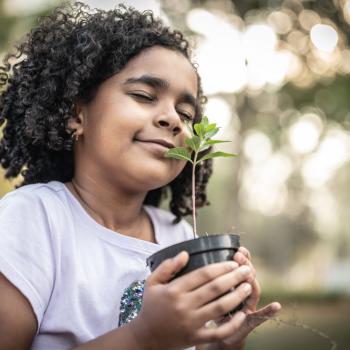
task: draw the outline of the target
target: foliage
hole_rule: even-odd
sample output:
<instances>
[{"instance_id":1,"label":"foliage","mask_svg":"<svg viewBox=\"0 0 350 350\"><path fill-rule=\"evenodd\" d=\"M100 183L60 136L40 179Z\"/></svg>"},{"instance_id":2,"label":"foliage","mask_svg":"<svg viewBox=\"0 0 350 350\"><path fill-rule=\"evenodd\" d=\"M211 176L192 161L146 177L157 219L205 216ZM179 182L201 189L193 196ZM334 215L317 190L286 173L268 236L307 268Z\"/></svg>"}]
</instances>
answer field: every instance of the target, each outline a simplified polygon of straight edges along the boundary
<instances>
[{"instance_id":1,"label":"foliage","mask_svg":"<svg viewBox=\"0 0 350 350\"><path fill-rule=\"evenodd\" d=\"M212 145L220 143L225 143L231 141L215 140L211 138L218 133L219 129L215 123L209 123L208 117L204 116L200 123L195 123L192 129L188 123L186 126L191 136L186 138L185 142L188 147L177 147L169 149L166 153L166 157L189 161L192 165L192 211L193 223L194 237L196 237L197 230L196 223L196 214L195 191L195 169L196 165L205 160L220 157L234 157L237 155L220 151L210 152Z\"/></svg>"}]
</instances>

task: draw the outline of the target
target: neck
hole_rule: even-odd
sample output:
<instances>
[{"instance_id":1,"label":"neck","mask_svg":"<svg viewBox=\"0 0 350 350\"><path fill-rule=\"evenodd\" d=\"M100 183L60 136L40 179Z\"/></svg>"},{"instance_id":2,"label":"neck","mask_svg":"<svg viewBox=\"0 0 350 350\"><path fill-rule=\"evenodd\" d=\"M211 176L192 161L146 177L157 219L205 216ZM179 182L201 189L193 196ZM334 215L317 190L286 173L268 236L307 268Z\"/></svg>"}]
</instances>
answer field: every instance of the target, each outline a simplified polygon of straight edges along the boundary
<instances>
[{"instance_id":1,"label":"neck","mask_svg":"<svg viewBox=\"0 0 350 350\"><path fill-rule=\"evenodd\" d=\"M147 193L128 193L112 186L85 176L75 176L71 182L66 183L67 187L78 200L91 217L100 224L114 231L130 236L151 241L154 241L153 234L150 234L150 221L143 209L143 202Z\"/></svg>"}]
</instances>

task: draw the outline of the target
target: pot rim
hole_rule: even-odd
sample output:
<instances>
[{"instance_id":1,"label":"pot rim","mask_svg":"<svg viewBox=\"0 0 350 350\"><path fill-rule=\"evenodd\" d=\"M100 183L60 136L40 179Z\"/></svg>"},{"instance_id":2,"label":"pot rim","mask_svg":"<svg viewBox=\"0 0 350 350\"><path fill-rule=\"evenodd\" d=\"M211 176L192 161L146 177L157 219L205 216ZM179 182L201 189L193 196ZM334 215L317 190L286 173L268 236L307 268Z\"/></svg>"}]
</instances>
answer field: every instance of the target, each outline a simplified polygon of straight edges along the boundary
<instances>
[{"instance_id":1,"label":"pot rim","mask_svg":"<svg viewBox=\"0 0 350 350\"><path fill-rule=\"evenodd\" d=\"M182 251L187 251L191 255L201 253L208 251L218 250L225 249L238 249L240 246L240 236L236 234L212 234L207 236L203 236L178 243L164 248L154 253L146 259L147 265L150 265L150 262L156 258L160 258L163 260L170 257L173 257Z\"/></svg>"}]
</instances>

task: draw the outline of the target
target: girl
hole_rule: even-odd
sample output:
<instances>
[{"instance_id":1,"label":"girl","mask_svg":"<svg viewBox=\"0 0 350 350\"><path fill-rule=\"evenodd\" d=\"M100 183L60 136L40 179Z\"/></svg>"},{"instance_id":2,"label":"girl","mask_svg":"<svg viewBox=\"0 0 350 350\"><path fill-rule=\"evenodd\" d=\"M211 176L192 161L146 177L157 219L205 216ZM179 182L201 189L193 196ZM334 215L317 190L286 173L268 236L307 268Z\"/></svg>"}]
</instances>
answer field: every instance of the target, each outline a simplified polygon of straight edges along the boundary
<instances>
[{"instance_id":1,"label":"girl","mask_svg":"<svg viewBox=\"0 0 350 350\"><path fill-rule=\"evenodd\" d=\"M1 75L0 125L4 125L0 148L0 160L8 179L22 174L23 181L18 189L6 195L0 203L0 350L24 350L157 349L162 350L191 348L243 350L245 337L267 317L275 314L281 308L277 302L256 311L260 292L248 251L242 247L232 262L213 264L171 281L171 276L187 264L188 255L184 252L165 262L150 275L145 263L147 257L162 247L191 238L191 227L181 218L190 213L190 168L185 162L163 157L168 147L183 146L186 135L185 121L196 122L200 120L204 100L198 74L190 59L188 43L180 32L170 30L148 12L140 13L133 9L121 6L114 11L91 10L78 2L71 7L60 7L38 25L17 48L17 52L9 55L0 69ZM198 206L206 204L205 188L212 169L208 161L198 168ZM208 321L218 319L246 299L246 307L229 319L218 322L216 327L206 327ZM170 213L157 208L166 191L171 192ZM226 294L232 286L239 285L232 293Z\"/></svg>"}]
</instances>

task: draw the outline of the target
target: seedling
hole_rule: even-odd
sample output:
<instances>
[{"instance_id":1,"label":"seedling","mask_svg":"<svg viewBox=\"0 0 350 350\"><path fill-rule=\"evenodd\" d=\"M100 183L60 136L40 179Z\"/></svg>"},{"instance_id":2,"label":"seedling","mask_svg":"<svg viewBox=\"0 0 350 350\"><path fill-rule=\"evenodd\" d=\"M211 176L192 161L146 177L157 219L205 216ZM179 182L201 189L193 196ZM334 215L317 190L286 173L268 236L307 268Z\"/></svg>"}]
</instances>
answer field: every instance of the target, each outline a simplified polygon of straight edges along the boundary
<instances>
[{"instance_id":1,"label":"seedling","mask_svg":"<svg viewBox=\"0 0 350 350\"><path fill-rule=\"evenodd\" d=\"M188 147L176 147L168 150L165 155L166 157L189 161L192 165L192 208L193 230L194 238L197 234L196 212L195 175L196 165L205 160L220 157L234 157L237 155L220 151L212 152L205 152L214 144L230 142L232 141L214 140L211 138L216 135L220 128L214 123L209 123L208 118L204 116L200 123L194 124L193 129L187 122L186 126L189 131L191 136L186 138L185 142Z\"/></svg>"},{"instance_id":2,"label":"seedling","mask_svg":"<svg viewBox=\"0 0 350 350\"><path fill-rule=\"evenodd\" d=\"M216 135L220 128L214 123L209 123L208 118L203 117L201 122L194 124L193 128L188 124L186 124L191 136L186 138L185 142L188 147L178 147L169 149L165 155L166 157L189 161L192 165L192 203L193 231L195 238L197 233L196 220L195 168L201 162L207 159L219 157L235 157L235 154L227 153L220 151L210 152L209 148L213 145L220 143L230 142L231 141L213 140L212 137ZM180 276L206 264L226 260L231 260L232 256L227 258L229 254L225 253L225 259L214 259L213 249L207 248L203 242L197 246L195 241L199 241L200 239L182 242L165 248L155 253L146 260L152 272L166 259L174 256L185 249L189 252L190 260L187 266L176 276ZM249 315L248 322L254 319L268 319L291 326L298 327L308 330L316 334L329 341L333 347L329 350L337 350L337 343L326 334L318 330L300 322L290 321L286 321L278 317L262 317ZM224 316L231 317L241 306ZM203 236L209 240L206 244L210 245L209 238L215 238L209 235ZM208 253L209 250L211 254L201 258L200 256ZM239 247L239 239L237 244L232 244L232 246ZM221 249L227 248L223 243ZM216 245L215 252L218 251ZM233 237L237 235L229 235Z\"/></svg>"}]
</instances>

